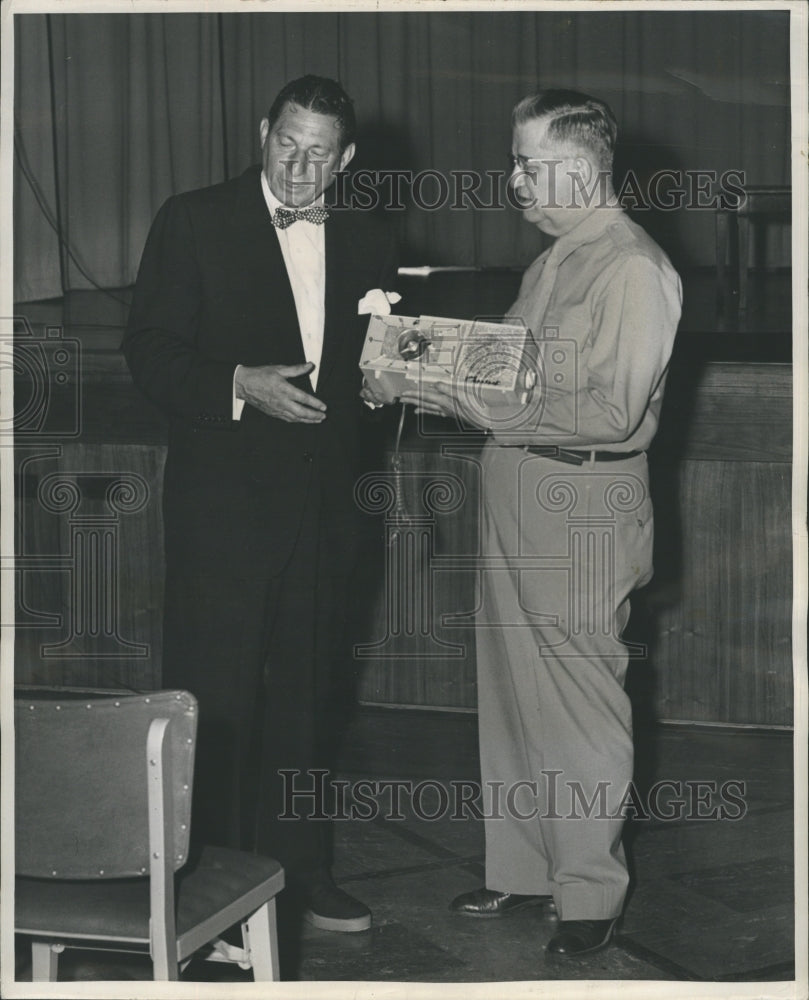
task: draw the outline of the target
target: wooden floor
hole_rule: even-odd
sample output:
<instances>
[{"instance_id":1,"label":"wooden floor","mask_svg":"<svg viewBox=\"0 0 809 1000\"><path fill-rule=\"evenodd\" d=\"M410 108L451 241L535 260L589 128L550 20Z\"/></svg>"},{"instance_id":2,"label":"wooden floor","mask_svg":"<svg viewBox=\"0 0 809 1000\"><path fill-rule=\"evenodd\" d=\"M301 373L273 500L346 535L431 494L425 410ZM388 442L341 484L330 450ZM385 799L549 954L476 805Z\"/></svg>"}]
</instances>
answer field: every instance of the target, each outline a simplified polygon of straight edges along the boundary
<instances>
[{"instance_id":1,"label":"wooden floor","mask_svg":"<svg viewBox=\"0 0 809 1000\"><path fill-rule=\"evenodd\" d=\"M369 932L341 934L296 926L281 910L282 977L287 980L467 983L560 980L655 980L679 982L787 981L793 979L792 740L788 734L669 726L636 733L639 791L664 778L679 784L687 796L688 782L744 782L744 815L737 819L653 819L629 822L625 838L632 864L632 887L616 942L606 951L571 963L547 958L543 949L556 924L542 909L529 909L501 921L481 921L452 915L447 908L452 897L484 883L483 823L473 818L455 819L441 807L437 792L422 794L420 811L437 819L418 818L406 794L401 795L402 819L393 819L389 793L378 796L379 813L371 820L335 823L335 878L341 886L373 908L374 926ZM346 731L339 772L347 781L406 779L441 783L450 796L453 782L478 780L475 718L457 713L362 708ZM148 979L148 963L143 959L67 950L61 957L61 978L72 981ZM183 981L247 982L251 976L233 967L197 962L184 971ZM31 977L26 954L19 950L18 978Z\"/></svg>"}]
</instances>

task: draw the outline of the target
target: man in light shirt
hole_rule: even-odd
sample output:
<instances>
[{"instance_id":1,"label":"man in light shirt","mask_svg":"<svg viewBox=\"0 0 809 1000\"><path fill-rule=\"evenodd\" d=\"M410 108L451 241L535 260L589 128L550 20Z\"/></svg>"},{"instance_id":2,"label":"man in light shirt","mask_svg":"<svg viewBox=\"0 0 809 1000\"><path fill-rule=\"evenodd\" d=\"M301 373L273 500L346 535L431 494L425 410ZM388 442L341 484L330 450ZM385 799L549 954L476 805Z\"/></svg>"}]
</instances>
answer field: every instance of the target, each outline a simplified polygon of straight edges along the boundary
<instances>
[{"instance_id":1,"label":"man in light shirt","mask_svg":"<svg viewBox=\"0 0 809 1000\"><path fill-rule=\"evenodd\" d=\"M360 375L358 367L366 323L357 306L369 290L393 288L396 246L388 230L375 216L324 206L324 194L355 154L353 104L337 82L309 75L284 86L259 128L263 162L232 181L169 198L156 217L144 251L123 348L135 382L169 417L169 440L163 487L166 566L162 685L194 692L200 705L193 830L199 839L263 852L283 862L291 892L307 920L324 929L358 932L371 926L369 909L335 886L329 873L326 825L321 819L278 819L284 812L310 812L312 803L285 800L285 788L310 788L314 779L305 772L286 786L282 772L328 768L329 707L357 533L353 488L359 456Z\"/></svg>"},{"instance_id":2,"label":"man in light shirt","mask_svg":"<svg viewBox=\"0 0 809 1000\"><path fill-rule=\"evenodd\" d=\"M479 728L486 840L486 886L455 898L450 909L466 916L497 917L553 900L560 922L547 947L550 954L571 959L607 946L623 906L628 878L621 837L625 799L632 776L633 752L630 703L623 687L629 654L620 637L629 617L629 593L651 579L653 526L646 453L657 428L668 364L680 315L682 285L664 252L619 208L610 176L618 125L604 102L573 91L548 91L525 98L514 108L511 184L525 219L556 240L525 272L518 298L507 314L530 328L539 348L535 391L529 401L509 414L487 412L471 381L429 388L402 397L427 412L457 417L491 432L482 454L483 538L477 632Z\"/></svg>"}]
</instances>

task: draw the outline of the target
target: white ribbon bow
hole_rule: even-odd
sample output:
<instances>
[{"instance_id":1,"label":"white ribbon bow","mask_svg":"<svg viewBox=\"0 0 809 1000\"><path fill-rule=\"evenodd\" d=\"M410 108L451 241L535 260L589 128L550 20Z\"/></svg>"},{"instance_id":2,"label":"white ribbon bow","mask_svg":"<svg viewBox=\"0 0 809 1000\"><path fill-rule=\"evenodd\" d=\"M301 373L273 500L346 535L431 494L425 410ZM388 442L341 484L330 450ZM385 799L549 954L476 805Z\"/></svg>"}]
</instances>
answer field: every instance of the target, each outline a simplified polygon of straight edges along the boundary
<instances>
[{"instance_id":1,"label":"white ribbon bow","mask_svg":"<svg viewBox=\"0 0 809 1000\"><path fill-rule=\"evenodd\" d=\"M359 300L358 307L358 315L369 314L385 316L390 314L391 310L391 304L395 304L401 301L401 296L395 292L386 292L379 288L375 288L367 292L363 298Z\"/></svg>"}]
</instances>

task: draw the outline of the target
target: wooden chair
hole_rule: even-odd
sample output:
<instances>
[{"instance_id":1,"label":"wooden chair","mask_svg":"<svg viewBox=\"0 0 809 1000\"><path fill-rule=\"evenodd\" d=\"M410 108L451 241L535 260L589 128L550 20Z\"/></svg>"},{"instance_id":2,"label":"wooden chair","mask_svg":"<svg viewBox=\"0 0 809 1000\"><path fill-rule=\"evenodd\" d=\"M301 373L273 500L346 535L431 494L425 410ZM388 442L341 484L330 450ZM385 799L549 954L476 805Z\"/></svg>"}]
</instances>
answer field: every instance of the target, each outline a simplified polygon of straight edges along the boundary
<instances>
[{"instance_id":1,"label":"wooden chair","mask_svg":"<svg viewBox=\"0 0 809 1000\"><path fill-rule=\"evenodd\" d=\"M787 186L749 186L744 188L744 197L736 204L717 208L715 219L717 277L717 304L720 315L726 310L731 300L731 291L728 280L728 251L730 248L730 268L736 270L736 284L738 291L738 313L744 317L748 307L748 279L751 227L760 221L791 222L791 188Z\"/></svg>"},{"instance_id":2,"label":"wooden chair","mask_svg":"<svg viewBox=\"0 0 809 1000\"><path fill-rule=\"evenodd\" d=\"M222 848L205 848L189 860L191 798L197 714L196 700L186 692L158 692L140 695L42 688L15 691L16 870L15 891L15 932L32 937L32 980L56 981L58 955L66 946L121 951L149 951L155 980L176 980L195 953L205 948L204 957L250 967L257 982L279 979L275 898L284 886L284 872L276 860ZM243 948L228 945L218 937L235 923L241 923Z\"/></svg>"}]
</instances>

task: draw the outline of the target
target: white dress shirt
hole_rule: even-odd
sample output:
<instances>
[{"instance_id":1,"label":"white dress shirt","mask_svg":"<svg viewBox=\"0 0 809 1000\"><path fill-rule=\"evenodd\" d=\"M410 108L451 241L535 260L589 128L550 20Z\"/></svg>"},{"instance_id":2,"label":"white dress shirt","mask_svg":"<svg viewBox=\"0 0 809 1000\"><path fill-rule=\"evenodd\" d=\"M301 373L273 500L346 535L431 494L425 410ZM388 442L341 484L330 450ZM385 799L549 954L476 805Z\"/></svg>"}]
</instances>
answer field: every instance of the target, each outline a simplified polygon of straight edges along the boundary
<instances>
[{"instance_id":1,"label":"white dress shirt","mask_svg":"<svg viewBox=\"0 0 809 1000\"><path fill-rule=\"evenodd\" d=\"M300 220L285 229L275 229L292 289L303 345L305 359L316 366L309 375L313 388L317 387L319 368L322 354L325 318L325 225L317 225L304 220ZM283 204L273 195L263 170L261 176L262 191L270 216ZM240 420L245 401L235 397L235 374L234 370L233 419Z\"/></svg>"}]
</instances>

